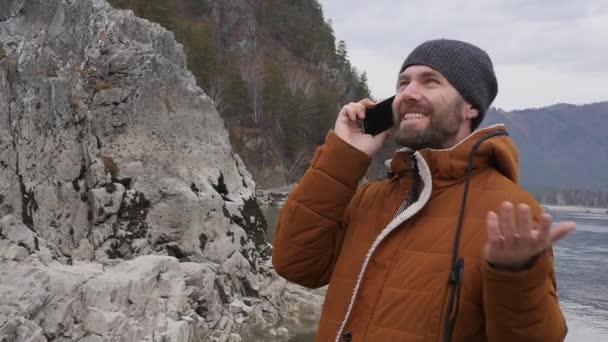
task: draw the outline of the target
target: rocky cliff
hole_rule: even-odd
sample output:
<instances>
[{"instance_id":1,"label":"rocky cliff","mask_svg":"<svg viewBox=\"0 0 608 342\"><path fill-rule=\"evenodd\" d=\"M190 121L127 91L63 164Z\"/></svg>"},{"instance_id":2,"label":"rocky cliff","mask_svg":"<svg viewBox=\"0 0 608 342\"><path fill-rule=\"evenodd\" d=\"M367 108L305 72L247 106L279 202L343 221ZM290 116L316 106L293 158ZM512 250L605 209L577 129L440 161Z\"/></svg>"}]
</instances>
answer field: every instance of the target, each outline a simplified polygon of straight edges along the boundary
<instances>
[{"instance_id":1,"label":"rocky cliff","mask_svg":"<svg viewBox=\"0 0 608 342\"><path fill-rule=\"evenodd\" d=\"M210 98L199 89L187 68L182 46L175 42L173 34L160 26L134 16L130 11L113 10L104 0L4 0L0 5L0 341L245 341L284 339L291 333L278 324L305 329L313 320L321 297L307 294L278 278L269 265L270 246L265 242L265 222L255 199L255 184L238 156L232 152L226 129Z\"/></svg>"}]
</instances>

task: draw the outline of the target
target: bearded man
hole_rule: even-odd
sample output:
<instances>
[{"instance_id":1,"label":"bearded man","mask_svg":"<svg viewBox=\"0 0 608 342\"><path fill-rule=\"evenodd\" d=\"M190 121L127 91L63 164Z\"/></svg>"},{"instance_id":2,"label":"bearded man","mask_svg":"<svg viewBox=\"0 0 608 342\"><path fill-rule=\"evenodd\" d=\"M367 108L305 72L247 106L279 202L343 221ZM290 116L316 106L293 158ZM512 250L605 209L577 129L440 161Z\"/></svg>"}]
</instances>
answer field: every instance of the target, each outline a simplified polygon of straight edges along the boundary
<instances>
[{"instance_id":1,"label":"bearded man","mask_svg":"<svg viewBox=\"0 0 608 342\"><path fill-rule=\"evenodd\" d=\"M568 329L557 298L552 245L575 229L574 222L562 222L554 226L535 199L518 185L518 151L502 125L477 129L498 90L492 63L487 53L476 46L462 41L441 39L424 42L413 50L401 66L392 107L395 125L391 130L372 136L362 131L360 122L375 104L368 99L346 105L339 113L334 127L311 161L311 165L288 199L279 217L274 243L273 264L277 272L286 279L312 289L329 284L315 341L361 341L372 342L395 341L563 341ZM391 178L359 185L371 161L390 135L401 147L390 162Z\"/></svg>"}]
</instances>

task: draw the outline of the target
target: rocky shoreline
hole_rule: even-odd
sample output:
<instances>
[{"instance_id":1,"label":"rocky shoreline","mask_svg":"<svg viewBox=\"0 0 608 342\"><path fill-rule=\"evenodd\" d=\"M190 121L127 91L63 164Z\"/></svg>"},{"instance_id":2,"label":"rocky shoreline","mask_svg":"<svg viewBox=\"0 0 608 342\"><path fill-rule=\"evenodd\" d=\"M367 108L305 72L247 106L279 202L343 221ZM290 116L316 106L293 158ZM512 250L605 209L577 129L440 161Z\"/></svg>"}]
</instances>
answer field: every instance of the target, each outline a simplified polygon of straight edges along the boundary
<instances>
[{"instance_id":1,"label":"rocky shoreline","mask_svg":"<svg viewBox=\"0 0 608 342\"><path fill-rule=\"evenodd\" d=\"M297 184L291 184L283 187L270 189L258 189L256 192L256 198L259 204L259 205L272 206L276 206L278 207L283 206L289 194Z\"/></svg>"},{"instance_id":2,"label":"rocky shoreline","mask_svg":"<svg viewBox=\"0 0 608 342\"><path fill-rule=\"evenodd\" d=\"M323 290L311 291L289 283L272 272L263 280L253 275L246 259L237 252L223 264L184 262L170 256L150 255L142 256L110 266L95 262L76 261L70 265L56 261L44 242L8 215L0 223L0 259L1 295L3 299L0 315L0 338L9 341L45 341L50 340L95 342L112 340L137 341L286 341L296 333L314 331L323 297Z\"/></svg>"},{"instance_id":3,"label":"rocky shoreline","mask_svg":"<svg viewBox=\"0 0 608 342\"><path fill-rule=\"evenodd\" d=\"M604 214L608 214L608 208L587 207L583 206L562 205L558 205L542 204L543 208L547 210L562 212L572 212L585 213Z\"/></svg>"}]
</instances>

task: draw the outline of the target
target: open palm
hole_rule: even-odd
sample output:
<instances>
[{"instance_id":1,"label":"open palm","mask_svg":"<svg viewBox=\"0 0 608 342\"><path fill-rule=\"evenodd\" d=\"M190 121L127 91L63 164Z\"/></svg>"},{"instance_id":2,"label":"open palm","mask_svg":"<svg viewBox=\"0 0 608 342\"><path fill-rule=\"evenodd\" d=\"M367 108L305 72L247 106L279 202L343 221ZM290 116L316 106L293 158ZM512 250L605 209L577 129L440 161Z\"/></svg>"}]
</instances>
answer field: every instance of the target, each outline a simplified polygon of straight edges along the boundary
<instances>
[{"instance_id":1,"label":"open palm","mask_svg":"<svg viewBox=\"0 0 608 342\"><path fill-rule=\"evenodd\" d=\"M570 221L560 222L551 228L552 220L550 215L545 214L541 216L538 229L533 229L533 221L530 209L527 205L519 204L516 217L514 205L509 202L504 202L501 207L501 213L500 217L492 211L488 212L487 221L488 240L484 249L484 257L490 264L513 268L517 268L525 264L533 258L552 246L556 242L572 232L577 225Z\"/></svg>"}]
</instances>

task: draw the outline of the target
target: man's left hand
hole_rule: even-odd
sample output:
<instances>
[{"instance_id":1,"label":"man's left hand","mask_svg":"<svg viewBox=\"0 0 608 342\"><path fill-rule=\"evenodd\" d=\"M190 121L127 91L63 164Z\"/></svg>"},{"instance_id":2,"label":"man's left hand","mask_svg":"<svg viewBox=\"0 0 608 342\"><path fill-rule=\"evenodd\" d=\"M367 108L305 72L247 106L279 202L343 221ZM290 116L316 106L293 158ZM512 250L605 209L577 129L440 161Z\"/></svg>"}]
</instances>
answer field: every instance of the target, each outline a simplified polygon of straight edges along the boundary
<instances>
[{"instance_id":1,"label":"man's left hand","mask_svg":"<svg viewBox=\"0 0 608 342\"><path fill-rule=\"evenodd\" d=\"M492 211L488 212L487 219L488 240L484 249L484 254L486 261L496 268L516 271L523 268L554 243L574 231L576 224L571 221L560 222L551 228L552 220L551 215L543 214L540 219L540 225L538 229L533 229L533 222L530 208L523 203L518 206L518 214L516 218L514 205L509 202L503 202L500 217Z\"/></svg>"}]
</instances>

